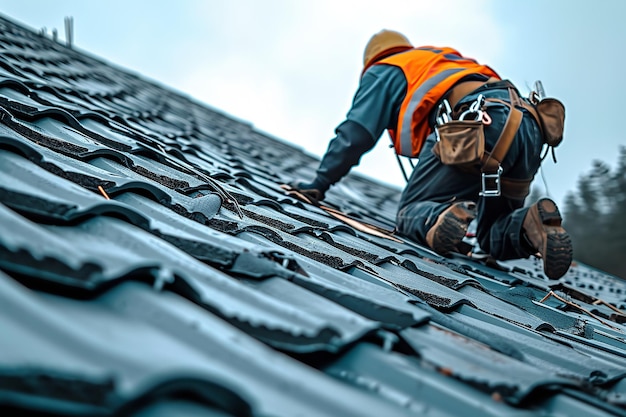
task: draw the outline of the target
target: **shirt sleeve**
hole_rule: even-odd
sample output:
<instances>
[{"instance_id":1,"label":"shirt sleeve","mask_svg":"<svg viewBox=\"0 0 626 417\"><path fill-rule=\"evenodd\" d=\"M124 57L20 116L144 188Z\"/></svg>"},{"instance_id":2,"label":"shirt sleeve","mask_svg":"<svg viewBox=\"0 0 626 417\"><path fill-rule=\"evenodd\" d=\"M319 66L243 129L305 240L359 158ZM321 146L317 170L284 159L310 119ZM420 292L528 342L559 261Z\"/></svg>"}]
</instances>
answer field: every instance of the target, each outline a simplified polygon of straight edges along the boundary
<instances>
[{"instance_id":1,"label":"shirt sleeve","mask_svg":"<svg viewBox=\"0 0 626 417\"><path fill-rule=\"evenodd\" d=\"M345 121L338 126L335 132L336 136L331 141L317 171L317 177L315 182L321 190L325 191L348 173L353 166L358 165L361 156L372 149L384 131L389 128L395 128L401 104L406 94L407 82L402 71L397 67L386 65L375 65L366 71L362 78Z\"/></svg>"},{"instance_id":2,"label":"shirt sleeve","mask_svg":"<svg viewBox=\"0 0 626 417\"><path fill-rule=\"evenodd\" d=\"M390 65L375 65L366 71L362 78L361 83L354 97L352 106L347 115L347 119L360 124L368 131L375 140L379 139L385 129L396 127L400 107L407 93L407 81L401 69Z\"/></svg>"}]
</instances>

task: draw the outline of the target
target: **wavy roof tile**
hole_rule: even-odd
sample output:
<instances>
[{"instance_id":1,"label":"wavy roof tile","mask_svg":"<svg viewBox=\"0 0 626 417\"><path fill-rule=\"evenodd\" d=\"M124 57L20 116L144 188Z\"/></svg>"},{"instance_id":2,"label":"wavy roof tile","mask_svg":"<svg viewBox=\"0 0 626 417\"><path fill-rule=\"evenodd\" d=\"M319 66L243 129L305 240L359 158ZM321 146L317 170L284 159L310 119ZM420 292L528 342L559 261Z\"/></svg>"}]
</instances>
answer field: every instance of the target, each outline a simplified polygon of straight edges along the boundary
<instances>
[{"instance_id":1,"label":"wavy roof tile","mask_svg":"<svg viewBox=\"0 0 626 417\"><path fill-rule=\"evenodd\" d=\"M626 282L578 263L558 282L546 280L536 259L494 263L465 257L443 258L416 243L391 235L399 191L355 174L329 191L326 208L308 205L285 193L279 185L314 174L318 161L300 149L181 94L75 49L68 48L6 18L0 18L0 399L0 413L67 416L448 416L469 415L492 416L626 416Z\"/></svg>"}]
</instances>

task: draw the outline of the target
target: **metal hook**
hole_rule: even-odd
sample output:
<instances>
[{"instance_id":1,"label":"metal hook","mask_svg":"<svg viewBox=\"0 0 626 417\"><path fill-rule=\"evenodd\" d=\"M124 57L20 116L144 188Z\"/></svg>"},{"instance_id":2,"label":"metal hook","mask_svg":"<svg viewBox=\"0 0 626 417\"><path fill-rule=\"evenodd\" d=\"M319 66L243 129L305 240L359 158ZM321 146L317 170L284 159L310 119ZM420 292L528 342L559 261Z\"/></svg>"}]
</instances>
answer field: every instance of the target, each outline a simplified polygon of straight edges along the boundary
<instances>
[{"instance_id":1,"label":"metal hook","mask_svg":"<svg viewBox=\"0 0 626 417\"><path fill-rule=\"evenodd\" d=\"M482 110L485 100L484 94L479 94L479 95L474 102L472 102L468 109L461 113L459 120L469 120L482 121L484 116L484 111Z\"/></svg>"},{"instance_id":2,"label":"metal hook","mask_svg":"<svg viewBox=\"0 0 626 417\"><path fill-rule=\"evenodd\" d=\"M452 120L452 110L449 103L447 99L444 99L438 107L437 111L436 124L440 126Z\"/></svg>"}]
</instances>

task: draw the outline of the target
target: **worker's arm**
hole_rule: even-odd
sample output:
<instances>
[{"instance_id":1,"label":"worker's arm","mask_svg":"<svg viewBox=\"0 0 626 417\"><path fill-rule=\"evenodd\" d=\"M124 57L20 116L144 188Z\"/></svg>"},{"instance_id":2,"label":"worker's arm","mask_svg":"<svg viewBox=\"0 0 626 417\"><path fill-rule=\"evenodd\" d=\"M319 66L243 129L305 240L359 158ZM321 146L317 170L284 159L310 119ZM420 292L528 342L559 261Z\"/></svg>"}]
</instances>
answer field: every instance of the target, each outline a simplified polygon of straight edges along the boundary
<instances>
[{"instance_id":1,"label":"worker's arm","mask_svg":"<svg viewBox=\"0 0 626 417\"><path fill-rule=\"evenodd\" d=\"M360 85L354 97L353 103L345 121L338 126L335 132L337 136L330 141L328 148L319 165L316 178L311 182L299 182L294 185L301 190L315 190L319 191L318 199L323 199L325 191L348 173L352 167L358 164L362 155L372 149L386 128L395 128L401 103L406 94L407 83L403 73L399 68L385 65L376 65L366 71L362 78Z\"/></svg>"}]
</instances>

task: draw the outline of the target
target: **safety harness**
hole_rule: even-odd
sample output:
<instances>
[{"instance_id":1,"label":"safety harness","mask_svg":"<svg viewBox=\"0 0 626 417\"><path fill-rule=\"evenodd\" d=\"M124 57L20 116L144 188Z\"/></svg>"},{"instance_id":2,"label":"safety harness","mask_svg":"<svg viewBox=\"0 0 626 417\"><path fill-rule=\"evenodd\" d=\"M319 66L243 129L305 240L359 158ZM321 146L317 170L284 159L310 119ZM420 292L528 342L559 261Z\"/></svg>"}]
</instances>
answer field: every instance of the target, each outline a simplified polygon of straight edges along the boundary
<instances>
[{"instance_id":1,"label":"safety harness","mask_svg":"<svg viewBox=\"0 0 626 417\"><path fill-rule=\"evenodd\" d=\"M479 174L481 178L481 196L488 197L504 196L511 199L521 200L527 196L533 178L523 179L515 179L502 176L503 169L501 165L512 144L523 118L523 108L536 120L544 141L552 151L554 157L554 147L562 142L564 121L564 106L560 101L552 98L542 98L542 91L532 92L528 100L521 99L514 85L509 82L492 78L486 81L466 81L458 84L449 90L437 109L435 130L439 141L439 129L453 127L462 133L480 127L482 136L482 124L488 125L491 121L486 109L488 103L498 103L509 107L509 113L499 137L490 152L483 149L484 143L477 144L478 163L458 167L470 173ZM473 102L453 111L461 99L481 87L494 82L498 82L508 89L509 101L493 98L485 98L482 94ZM435 152L443 163L447 163L439 152ZM399 160L403 175L407 178L404 168ZM542 90L540 82L537 86ZM466 142L461 146L467 146Z\"/></svg>"}]
</instances>

